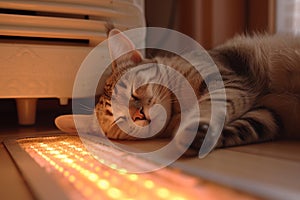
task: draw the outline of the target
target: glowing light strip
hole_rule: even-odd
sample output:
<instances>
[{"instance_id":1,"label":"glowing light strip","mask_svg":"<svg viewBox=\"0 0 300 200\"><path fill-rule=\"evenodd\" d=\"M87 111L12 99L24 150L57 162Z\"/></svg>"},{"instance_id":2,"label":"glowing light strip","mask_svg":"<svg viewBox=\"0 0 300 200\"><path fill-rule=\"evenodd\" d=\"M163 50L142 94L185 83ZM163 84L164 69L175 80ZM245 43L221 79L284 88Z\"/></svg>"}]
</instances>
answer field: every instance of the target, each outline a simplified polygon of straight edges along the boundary
<instances>
[{"instance_id":1,"label":"glowing light strip","mask_svg":"<svg viewBox=\"0 0 300 200\"><path fill-rule=\"evenodd\" d=\"M44 139L43 142L36 142L21 143L22 147L42 166L51 173L58 173L68 181L84 198L91 199L102 196L108 199L130 199L134 198L151 199L171 199L175 200L196 199L196 195L195 188L190 188L185 191L180 187L178 188L174 182L158 176L153 173L145 174L128 174L126 170L116 164L110 164L110 168L102 164L106 162L106 160L100 160L100 163L90 155L85 149L79 140L74 138L70 141L48 140ZM178 176L178 173L172 172L171 174Z\"/></svg>"}]
</instances>

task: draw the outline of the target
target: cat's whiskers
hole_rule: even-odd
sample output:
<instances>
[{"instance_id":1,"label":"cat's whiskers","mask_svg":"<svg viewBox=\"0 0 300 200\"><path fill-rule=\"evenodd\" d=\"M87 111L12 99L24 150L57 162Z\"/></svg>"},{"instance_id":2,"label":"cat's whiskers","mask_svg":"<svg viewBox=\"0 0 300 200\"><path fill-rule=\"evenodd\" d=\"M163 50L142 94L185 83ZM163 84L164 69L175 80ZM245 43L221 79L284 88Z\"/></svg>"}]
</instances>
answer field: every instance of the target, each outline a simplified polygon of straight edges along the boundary
<instances>
[{"instance_id":1,"label":"cat's whiskers","mask_svg":"<svg viewBox=\"0 0 300 200\"><path fill-rule=\"evenodd\" d=\"M94 112L94 107L92 107L92 108L84 104L81 103L78 105L82 107L84 111L93 112Z\"/></svg>"},{"instance_id":2,"label":"cat's whiskers","mask_svg":"<svg viewBox=\"0 0 300 200\"><path fill-rule=\"evenodd\" d=\"M123 118L126 118L123 116L119 116L118 118L114 120L111 124L111 126L113 126L117 125L117 122Z\"/></svg>"}]
</instances>

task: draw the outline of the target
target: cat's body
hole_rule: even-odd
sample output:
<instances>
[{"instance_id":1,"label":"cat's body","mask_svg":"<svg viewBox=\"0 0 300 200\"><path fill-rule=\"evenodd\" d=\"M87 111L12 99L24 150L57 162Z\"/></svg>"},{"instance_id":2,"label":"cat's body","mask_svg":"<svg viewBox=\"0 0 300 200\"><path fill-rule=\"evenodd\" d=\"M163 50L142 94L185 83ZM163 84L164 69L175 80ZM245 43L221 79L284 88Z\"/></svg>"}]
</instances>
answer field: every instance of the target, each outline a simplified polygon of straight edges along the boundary
<instances>
[{"instance_id":1,"label":"cat's body","mask_svg":"<svg viewBox=\"0 0 300 200\"><path fill-rule=\"evenodd\" d=\"M227 113L222 134L218 141L217 146L222 147L252 143L271 140L284 134L300 136L300 126L298 122L300 118L300 38L289 36L256 36L252 37L240 36L210 51L209 54L218 67L223 79L227 99L217 99L226 103ZM128 94L129 104L120 106L127 106L133 125L143 127L151 123L156 123L155 119L160 117L148 113L152 105L162 104L166 111L166 123L161 131L155 137L169 137L176 131L180 122L180 107L173 93L161 86L152 84L136 88L128 79L120 83L121 88L114 92L114 87L122 75L137 66L146 63L150 69L144 68L147 73L134 72L132 81L142 80L143 85L153 79L161 79L169 76L160 74L158 68L153 67L156 63L166 65L180 72L189 82L195 92L202 115L197 122L199 126L198 133L190 149L198 151L202 143L209 126L215 126L210 122L211 114L211 97L206 86L216 81L212 78L200 77L194 67L178 56L155 57L151 59L144 59L134 48L127 39L116 40L124 44L124 48L132 50L129 54L118 57L120 48L116 48L114 42L110 43L111 54L114 61L112 74L106 82L104 92L96 106L95 111L99 124L107 136L114 139L138 139L121 130L118 126L119 121L125 122L130 119L125 117L113 118L114 114L123 110L112 110L112 95L118 93L118 98ZM115 31L110 37L119 33ZM176 86L180 88L181 83ZM178 142L182 145L186 144Z\"/></svg>"},{"instance_id":2,"label":"cat's body","mask_svg":"<svg viewBox=\"0 0 300 200\"><path fill-rule=\"evenodd\" d=\"M255 95L249 105L249 110L258 107L264 107L270 110L278 116L277 125L281 125L279 134L294 137L300 137L299 127L300 113L300 37L288 35L258 36L251 37L237 37L223 45L211 51L211 55L221 70L225 65L225 68L231 68L234 72L233 77L227 76L228 79L234 80L240 80L245 82L240 85L240 89L247 92L251 92ZM227 89L228 85L225 79L226 75L222 76Z\"/></svg>"}]
</instances>

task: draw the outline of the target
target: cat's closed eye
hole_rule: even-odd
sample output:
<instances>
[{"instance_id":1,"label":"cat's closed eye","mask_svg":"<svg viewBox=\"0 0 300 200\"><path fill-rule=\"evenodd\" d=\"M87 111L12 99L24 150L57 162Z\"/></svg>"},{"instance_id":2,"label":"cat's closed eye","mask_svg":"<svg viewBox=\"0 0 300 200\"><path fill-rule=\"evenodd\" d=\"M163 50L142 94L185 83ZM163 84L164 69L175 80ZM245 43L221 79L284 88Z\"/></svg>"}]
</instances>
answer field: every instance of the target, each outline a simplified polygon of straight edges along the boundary
<instances>
[{"instance_id":1,"label":"cat's closed eye","mask_svg":"<svg viewBox=\"0 0 300 200\"><path fill-rule=\"evenodd\" d=\"M139 96L138 98L135 94L131 94L131 98L135 101L140 101Z\"/></svg>"}]
</instances>

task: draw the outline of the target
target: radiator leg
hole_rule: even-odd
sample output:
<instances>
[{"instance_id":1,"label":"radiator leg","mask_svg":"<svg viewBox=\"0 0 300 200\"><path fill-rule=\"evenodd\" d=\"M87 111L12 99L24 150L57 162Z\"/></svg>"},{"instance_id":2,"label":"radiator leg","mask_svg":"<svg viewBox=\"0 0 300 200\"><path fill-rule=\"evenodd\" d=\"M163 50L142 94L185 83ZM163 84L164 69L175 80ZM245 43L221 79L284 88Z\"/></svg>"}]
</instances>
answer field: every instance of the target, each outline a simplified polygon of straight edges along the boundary
<instances>
[{"instance_id":1,"label":"radiator leg","mask_svg":"<svg viewBox=\"0 0 300 200\"><path fill-rule=\"evenodd\" d=\"M19 98L21 99L16 99L18 115L19 123L21 125L31 125L35 124L36 111L37 99L38 98Z\"/></svg>"},{"instance_id":2,"label":"radiator leg","mask_svg":"<svg viewBox=\"0 0 300 200\"><path fill-rule=\"evenodd\" d=\"M68 98L61 98L59 99L60 105L68 105Z\"/></svg>"}]
</instances>

